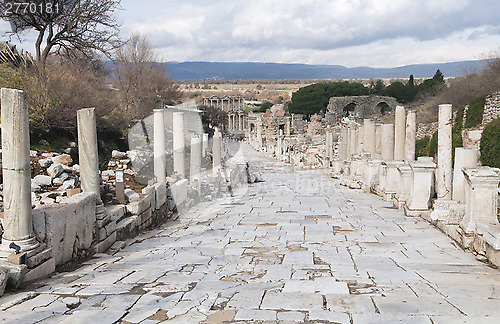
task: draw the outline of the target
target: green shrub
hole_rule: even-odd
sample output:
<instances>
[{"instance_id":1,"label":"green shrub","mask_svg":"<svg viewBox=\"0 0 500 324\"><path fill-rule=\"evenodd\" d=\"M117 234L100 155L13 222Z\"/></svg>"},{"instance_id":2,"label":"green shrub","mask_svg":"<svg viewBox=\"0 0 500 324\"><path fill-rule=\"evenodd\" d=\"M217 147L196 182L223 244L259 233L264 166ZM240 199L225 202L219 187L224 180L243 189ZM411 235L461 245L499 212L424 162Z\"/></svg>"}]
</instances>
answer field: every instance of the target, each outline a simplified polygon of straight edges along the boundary
<instances>
[{"instance_id":1,"label":"green shrub","mask_svg":"<svg viewBox=\"0 0 500 324\"><path fill-rule=\"evenodd\" d=\"M500 117L487 124L483 131L481 141L480 150L481 156L480 158L482 165L499 168L500 166Z\"/></svg>"},{"instance_id":2,"label":"green shrub","mask_svg":"<svg viewBox=\"0 0 500 324\"><path fill-rule=\"evenodd\" d=\"M469 108L467 111L466 121L465 124L465 128L471 128L476 126L482 123L483 113L484 111L485 97L479 97L481 98L476 98L471 100L469 103Z\"/></svg>"},{"instance_id":3,"label":"green shrub","mask_svg":"<svg viewBox=\"0 0 500 324\"><path fill-rule=\"evenodd\" d=\"M435 131L430 140L429 145L428 152L428 156L433 157L437 154L438 140L438 131Z\"/></svg>"},{"instance_id":4,"label":"green shrub","mask_svg":"<svg viewBox=\"0 0 500 324\"><path fill-rule=\"evenodd\" d=\"M420 156L428 156L428 146L430 139L428 136L424 137L424 138L416 140L415 149L415 159L416 159Z\"/></svg>"}]
</instances>

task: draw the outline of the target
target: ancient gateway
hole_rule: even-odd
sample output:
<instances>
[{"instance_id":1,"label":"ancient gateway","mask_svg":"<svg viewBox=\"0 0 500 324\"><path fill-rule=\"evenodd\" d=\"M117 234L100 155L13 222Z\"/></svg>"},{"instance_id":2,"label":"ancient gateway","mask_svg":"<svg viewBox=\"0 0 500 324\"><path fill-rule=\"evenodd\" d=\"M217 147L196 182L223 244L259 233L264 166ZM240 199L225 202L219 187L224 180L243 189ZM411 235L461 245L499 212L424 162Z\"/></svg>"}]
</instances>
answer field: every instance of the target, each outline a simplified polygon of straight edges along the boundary
<instances>
[{"instance_id":1,"label":"ancient gateway","mask_svg":"<svg viewBox=\"0 0 500 324\"><path fill-rule=\"evenodd\" d=\"M327 108L330 116L337 122L343 117L348 116L352 118L357 118L361 119L366 118L376 118L391 112L393 113L395 108L398 104L395 98L383 96L349 96L347 97L334 97L330 98Z\"/></svg>"}]
</instances>

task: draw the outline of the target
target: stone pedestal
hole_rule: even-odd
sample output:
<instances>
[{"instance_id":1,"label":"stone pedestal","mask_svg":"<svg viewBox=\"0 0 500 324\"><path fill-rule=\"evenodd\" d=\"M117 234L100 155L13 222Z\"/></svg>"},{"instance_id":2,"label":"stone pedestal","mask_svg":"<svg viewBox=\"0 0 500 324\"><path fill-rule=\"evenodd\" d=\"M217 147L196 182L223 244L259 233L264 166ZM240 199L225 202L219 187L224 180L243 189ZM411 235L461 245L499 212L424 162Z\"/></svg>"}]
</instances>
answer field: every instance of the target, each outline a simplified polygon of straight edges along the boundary
<instances>
[{"instance_id":1,"label":"stone pedestal","mask_svg":"<svg viewBox=\"0 0 500 324\"><path fill-rule=\"evenodd\" d=\"M411 191L409 200L406 205L406 210L408 215L408 211L427 211L431 207L432 189L432 184L434 177L435 164L432 157L419 157L416 161L410 162L411 172L412 172L411 181Z\"/></svg>"},{"instance_id":2,"label":"stone pedestal","mask_svg":"<svg viewBox=\"0 0 500 324\"><path fill-rule=\"evenodd\" d=\"M395 160L394 159L394 125L390 124L383 124L380 126L381 130L381 159L387 161Z\"/></svg>"},{"instance_id":3,"label":"stone pedestal","mask_svg":"<svg viewBox=\"0 0 500 324\"><path fill-rule=\"evenodd\" d=\"M213 155L213 173L215 174L219 172L221 168L221 163L222 143L222 138L220 132L216 131L213 138L212 157Z\"/></svg>"},{"instance_id":4,"label":"stone pedestal","mask_svg":"<svg viewBox=\"0 0 500 324\"><path fill-rule=\"evenodd\" d=\"M405 108L402 106L397 106L395 112L395 126L394 131L395 129L394 144L394 160L400 161L404 160L405 154L405 141L406 133L405 129L406 123L406 117Z\"/></svg>"},{"instance_id":5,"label":"stone pedestal","mask_svg":"<svg viewBox=\"0 0 500 324\"><path fill-rule=\"evenodd\" d=\"M402 208L409 199L411 194L412 174L411 167L407 164L398 167L399 177L400 181L399 184L399 188L397 194L396 193L395 207Z\"/></svg>"},{"instance_id":6,"label":"stone pedestal","mask_svg":"<svg viewBox=\"0 0 500 324\"><path fill-rule=\"evenodd\" d=\"M364 186L364 190L368 193L374 191L378 184L379 169L382 162L381 160L368 160L365 167L365 171L364 178L365 176Z\"/></svg>"},{"instance_id":7,"label":"stone pedestal","mask_svg":"<svg viewBox=\"0 0 500 324\"><path fill-rule=\"evenodd\" d=\"M465 177L462 171L463 167L469 168L478 166L478 152L476 148L455 148L455 162L453 172L453 184L452 199L460 203L465 203Z\"/></svg>"},{"instance_id":8,"label":"stone pedestal","mask_svg":"<svg viewBox=\"0 0 500 324\"><path fill-rule=\"evenodd\" d=\"M470 236L477 232L477 225L480 223L488 225L491 224L498 224L497 213L498 215L498 187L500 180L500 169L487 167L478 167L474 168L463 168L463 172L465 176L466 184L466 208L465 215L460 225L465 236Z\"/></svg>"},{"instance_id":9,"label":"stone pedestal","mask_svg":"<svg viewBox=\"0 0 500 324\"><path fill-rule=\"evenodd\" d=\"M9 248L11 241L22 247L22 251L30 251L37 248L39 244L34 237L32 221L31 192L30 149L29 123L27 97L26 93L20 90L1 88L2 153L3 189L4 208L3 229L2 243L0 249L9 253L14 251Z\"/></svg>"},{"instance_id":10,"label":"stone pedestal","mask_svg":"<svg viewBox=\"0 0 500 324\"><path fill-rule=\"evenodd\" d=\"M400 174L398 168L403 166L404 162L400 161L386 161L387 168L387 172L386 183L384 193L384 201L392 201L393 197L394 199L400 187Z\"/></svg>"},{"instance_id":11,"label":"stone pedestal","mask_svg":"<svg viewBox=\"0 0 500 324\"><path fill-rule=\"evenodd\" d=\"M415 111L409 111L407 115L406 122L406 133L404 153L404 159L406 163L408 163L415 160L415 155L416 133L416 115Z\"/></svg>"},{"instance_id":12,"label":"stone pedestal","mask_svg":"<svg viewBox=\"0 0 500 324\"><path fill-rule=\"evenodd\" d=\"M181 178L185 178L185 148L184 125L184 114L181 112L173 112L173 150L174 168L174 172L178 174Z\"/></svg>"},{"instance_id":13,"label":"stone pedestal","mask_svg":"<svg viewBox=\"0 0 500 324\"><path fill-rule=\"evenodd\" d=\"M383 161L380 165L378 169L378 186L376 191L379 196L383 197L384 195L385 190L387 181L387 169L388 169L387 165L385 161Z\"/></svg>"},{"instance_id":14,"label":"stone pedestal","mask_svg":"<svg viewBox=\"0 0 500 324\"><path fill-rule=\"evenodd\" d=\"M165 142L165 134L164 109L154 109L154 175L158 183L166 183L166 165Z\"/></svg>"},{"instance_id":15,"label":"stone pedestal","mask_svg":"<svg viewBox=\"0 0 500 324\"><path fill-rule=\"evenodd\" d=\"M452 186L452 105L444 104L439 106L438 135L438 167L436 173L436 190L438 199L451 200Z\"/></svg>"}]
</instances>

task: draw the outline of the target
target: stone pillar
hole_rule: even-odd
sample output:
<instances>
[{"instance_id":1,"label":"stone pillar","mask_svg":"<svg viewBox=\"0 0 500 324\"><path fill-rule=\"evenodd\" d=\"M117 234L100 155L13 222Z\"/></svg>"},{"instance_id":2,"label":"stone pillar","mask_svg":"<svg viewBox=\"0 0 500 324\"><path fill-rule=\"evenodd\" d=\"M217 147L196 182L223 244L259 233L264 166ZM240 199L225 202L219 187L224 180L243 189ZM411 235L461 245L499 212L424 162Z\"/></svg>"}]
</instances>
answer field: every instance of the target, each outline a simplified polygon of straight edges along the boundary
<instances>
[{"instance_id":1,"label":"stone pillar","mask_svg":"<svg viewBox=\"0 0 500 324\"><path fill-rule=\"evenodd\" d=\"M263 143L262 125L262 124L258 123L256 127L257 127L256 134L257 132L257 137L258 149L262 149Z\"/></svg>"},{"instance_id":2,"label":"stone pillar","mask_svg":"<svg viewBox=\"0 0 500 324\"><path fill-rule=\"evenodd\" d=\"M221 135L219 131L216 131L213 138L212 154L213 158L213 173L215 174L219 172L221 167L221 155L222 143L222 139Z\"/></svg>"},{"instance_id":3,"label":"stone pillar","mask_svg":"<svg viewBox=\"0 0 500 324\"><path fill-rule=\"evenodd\" d=\"M355 153L356 155L357 134L356 126L352 125L350 128L350 140L349 138L350 143L349 147L350 147L348 159L352 159L352 157Z\"/></svg>"},{"instance_id":4,"label":"stone pillar","mask_svg":"<svg viewBox=\"0 0 500 324\"><path fill-rule=\"evenodd\" d=\"M348 141L347 143L348 137L348 130L346 127L342 127L341 132L341 141L339 147L339 157L340 161L345 161L347 158L347 153Z\"/></svg>"},{"instance_id":5,"label":"stone pillar","mask_svg":"<svg viewBox=\"0 0 500 324\"><path fill-rule=\"evenodd\" d=\"M405 108L402 106L397 106L395 113L395 126L394 131L395 129L394 144L394 160L404 160L405 154L404 149L405 151L405 139L406 135L405 128L406 123L405 121L406 117Z\"/></svg>"},{"instance_id":6,"label":"stone pillar","mask_svg":"<svg viewBox=\"0 0 500 324\"><path fill-rule=\"evenodd\" d=\"M392 124L383 124L380 126L381 148L381 159L387 161L394 160L394 125Z\"/></svg>"},{"instance_id":7,"label":"stone pillar","mask_svg":"<svg viewBox=\"0 0 500 324\"><path fill-rule=\"evenodd\" d=\"M381 151L382 143L381 130L381 126L380 124L376 124L375 127L375 154L374 158L377 159L381 159Z\"/></svg>"},{"instance_id":8,"label":"stone pillar","mask_svg":"<svg viewBox=\"0 0 500 324\"><path fill-rule=\"evenodd\" d=\"M409 111L407 115L406 122L406 134L404 151L404 159L406 163L408 163L415 160L415 154L416 132L416 115L415 111Z\"/></svg>"},{"instance_id":9,"label":"stone pillar","mask_svg":"<svg viewBox=\"0 0 500 324\"><path fill-rule=\"evenodd\" d=\"M369 152L372 159L375 157L375 124L373 120L369 119L364 119L364 151Z\"/></svg>"},{"instance_id":10,"label":"stone pillar","mask_svg":"<svg viewBox=\"0 0 500 324\"><path fill-rule=\"evenodd\" d=\"M465 215L460 225L466 235L469 236L477 232L477 228L478 224L483 224L487 225L494 224L498 224L497 214L498 212L498 187L500 180L500 169L487 167L478 167L474 168L464 168L463 171L466 181L466 208Z\"/></svg>"},{"instance_id":11,"label":"stone pillar","mask_svg":"<svg viewBox=\"0 0 500 324\"><path fill-rule=\"evenodd\" d=\"M11 242L15 242L25 251L30 251L36 248L38 244L33 235L32 214L31 202L30 147L28 106L26 93L20 90L1 88L2 147L2 163L4 190L3 189L4 208L2 250L10 251L9 246Z\"/></svg>"},{"instance_id":12,"label":"stone pillar","mask_svg":"<svg viewBox=\"0 0 500 324\"><path fill-rule=\"evenodd\" d=\"M434 175L435 164L432 157L420 157L415 161L409 163L412 171L411 190L409 201L406 208L410 211L425 211L429 209L431 205L433 173Z\"/></svg>"},{"instance_id":13,"label":"stone pillar","mask_svg":"<svg viewBox=\"0 0 500 324\"><path fill-rule=\"evenodd\" d=\"M469 168L478 166L478 152L476 148L464 148L460 147L455 149L455 162L453 172L453 182L452 199L460 203L465 203L465 176L463 172L462 173L462 168Z\"/></svg>"},{"instance_id":14,"label":"stone pillar","mask_svg":"<svg viewBox=\"0 0 500 324\"><path fill-rule=\"evenodd\" d=\"M285 132L286 136L290 136L291 134L291 117L285 117L286 119Z\"/></svg>"},{"instance_id":15,"label":"stone pillar","mask_svg":"<svg viewBox=\"0 0 500 324\"><path fill-rule=\"evenodd\" d=\"M193 136L191 139L191 143L190 166L190 181L191 185L195 188L200 188L201 168L201 160L202 142L201 138L197 136Z\"/></svg>"},{"instance_id":16,"label":"stone pillar","mask_svg":"<svg viewBox=\"0 0 500 324\"><path fill-rule=\"evenodd\" d=\"M102 201L100 195L100 182L98 158L98 150L97 141L96 122L95 107L77 110L78 142L79 158L81 187L84 192L92 192L96 194L96 205L102 205Z\"/></svg>"},{"instance_id":17,"label":"stone pillar","mask_svg":"<svg viewBox=\"0 0 500 324\"><path fill-rule=\"evenodd\" d=\"M154 109L154 175L158 183L166 183L166 165L165 142L165 134L164 109Z\"/></svg>"},{"instance_id":18,"label":"stone pillar","mask_svg":"<svg viewBox=\"0 0 500 324\"><path fill-rule=\"evenodd\" d=\"M396 196L399 189L400 184L401 180L400 178L400 174L398 170L399 167L403 166L404 162L402 161L384 161L387 166L387 174L385 188L384 193L384 197L386 201L390 201Z\"/></svg>"},{"instance_id":19,"label":"stone pillar","mask_svg":"<svg viewBox=\"0 0 500 324\"><path fill-rule=\"evenodd\" d=\"M452 105L448 104L439 105L438 134L438 165L436 177L437 197L438 199L451 200L452 184Z\"/></svg>"},{"instance_id":20,"label":"stone pillar","mask_svg":"<svg viewBox=\"0 0 500 324\"><path fill-rule=\"evenodd\" d=\"M185 149L184 126L184 114L181 112L173 112L173 142L174 172L178 174L180 177L185 178Z\"/></svg>"},{"instance_id":21,"label":"stone pillar","mask_svg":"<svg viewBox=\"0 0 500 324\"><path fill-rule=\"evenodd\" d=\"M206 157L206 152L208 148L209 134L207 133L203 133L203 137L202 150L202 157Z\"/></svg>"},{"instance_id":22,"label":"stone pillar","mask_svg":"<svg viewBox=\"0 0 500 324\"><path fill-rule=\"evenodd\" d=\"M362 126L358 127L356 138L357 136L356 150L356 154L363 152L364 148L364 142L363 144L364 136L364 127Z\"/></svg>"}]
</instances>

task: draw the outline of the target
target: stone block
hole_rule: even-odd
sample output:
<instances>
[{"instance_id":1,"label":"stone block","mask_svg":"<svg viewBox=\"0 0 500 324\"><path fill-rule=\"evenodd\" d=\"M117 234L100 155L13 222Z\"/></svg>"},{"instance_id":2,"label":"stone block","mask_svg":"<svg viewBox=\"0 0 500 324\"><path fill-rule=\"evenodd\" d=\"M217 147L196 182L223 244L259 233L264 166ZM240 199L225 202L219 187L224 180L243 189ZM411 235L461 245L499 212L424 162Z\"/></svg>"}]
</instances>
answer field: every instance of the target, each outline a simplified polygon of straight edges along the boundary
<instances>
[{"instance_id":1,"label":"stone block","mask_svg":"<svg viewBox=\"0 0 500 324\"><path fill-rule=\"evenodd\" d=\"M5 288L7 284L8 279L8 275L9 273L7 269L0 267L0 297L4 294Z\"/></svg>"},{"instance_id":2,"label":"stone block","mask_svg":"<svg viewBox=\"0 0 500 324\"><path fill-rule=\"evenodd\" d=\"M47 169L47 173L53 178L54 178L60 175L64 170L62 164L53 164L48 168Z\"/></svg>"},{"instance_id":3,"label":"stone block","mask_svg":"<svg viewBox=\"0 0 500 324\"><path fill-rule=\"evenodd\" d=\"M167 189L165 184L163 183L157 183L154 185L155 191L155 210L159 209L166 203L167 199Z\"/></svg>"},{"instance_id":4,"label":"stone block","mask_svg":"<svg viewBox=\"0 0 500 324\"><path fill-rule=\"evenodd\" d=\"M26 252L21 252L16 254L14 251L13 253L9 254L7 258L7 261L14 264L18 265L22 264L26 264Z\"/></svg>"},{"instance_id":5,"label":"stone block","mask_svg":"<svg viewBox=\"0 0 500 324\"><path fill-rule=\"evenodd\" d=\"M117 225L116 231L117 235L117 239L122 240L133 235L134 234L138 231L138 221L139 217L137 216L131 216L121 220Z\"/></svg>"},{"instance_id":6,"label":"stone block","mask_svg":"<svg viewBox=\"0 0 500 324\"><path fill-rule=\"evenodd\" d=\"M151 200L151 206L154 208L156 204L155 202L156 200L156 194L154 185L149 185L142 189L142 194L149 197Z\"/></svg>"},{"instance_id":7,"label":"stone block","mask_svg":"<svg viewBox=\"0 0 500 324\"><path fill-rule=\"evenodd\" d=\"M116 230L115 232L114 232L104 240L97 244L96 245L94 248L95 253L102 253L108 249L109 247L113 245L116 240L117 234Z\"/></svg>"},{"instance_id":8,"label":"stone block","mask_svg":"<svg viewBox=\"0 0 500 324\"><path fill-rule=\"evenodd\" d=\"M179 205L186 201L187 199L188 180L187 179L183 179L183 180L178 181L170 187L172 194L173 199L176 205Z\"/></svg>"},{"instance_id":9,"label":"stone block","mask_svg":"<svg viewBox=\"0 0 500 324\"><path fill-rule=\"evenodd\" d=\"M105 207L106 209L106 214L110 216L111 220L117 222L121 220L124 216L126 211L126 207L123 205L110 205Z\"/></svg>"},{"instance_id":10,"label":"stone block","mask_svg":"<svg viewBox=\"0 0 500 324\"><path fill-rule=\"evenodd\" d=\"M51 176L43 175L36 175L31 181L32 186L37 186L41 187L44 186L48 186L52 185L52 178Z\"/></svg>"},{"instance_id":11,"label":"stone block","mask_svg":"<svg viewBox=\"0 0 500 324\"><path fill-rule=\"evenodd\" d=\"M137 193L134 191L130 189L125 189L124 194L125 198L127 202L135 202L140 200L141 198L141 196Z\"/></svg>"},{"instance_id":12,"label":"stone block","mask_svg":"<svg viewBox=\"0 0 500 324\"><path fill-rule=\"evenodd\" d=\"M28 271L28 269L26 265L15 265L5 261L0 260L0 268L6 269L8 272L7 286L10 287L14 288L18 288L23 282L25 276Z\"/></svg>"},{"instance_id":13,"label":"stone block","mask_svg":"<svg viewBox=\"0 0 500 324\"><path fill-rule=\"evenodd\" d=\"M85 250L91 247L93 239L93 232L96 220L95 215L95 205L96 199L94 193L81 193L65 200L60 203L45 207L39 207L34 210L34 214L41 212L45 217L45 240L49 248L52 248L52 256L54 257L56 265L60 265L72 260L74 250ZM40 220L38 223L43 224Z\"/></svg>"},{"instance_id":14,"label":"stone block","mask_svg":"<svg viewBox=\"0 0 500 324\"><path fill-rule=\"evenodd\" d=\"M42 278L46 277L55 271L55 260L54 258L50 258L43 263L39 265L35 268L34 269L30 269L26 274L23 282L28 282L36 280Z\"/></svg>"},{"instance_id":15,"label":"stone block","mask_svg":"<svg viewBox=\"0 0 500 324\"><path fill-rule=\"evenodd\" d=\"M39 252L34 255L28 257L26 265L27 263L28 268L34 268L50 258L51 258L52 254L52 248L46 248Z\"/></svg>"},{"instance_id":16,"label":"stone block","mask_svg":"<svg viewBox=\"0 0 500 324\"><path fill-rule=\"evenodd\" d=\"M126 205L127 211L131 213L131 214L138 215L140 214L151 207L151 197L147 196L143 196L139 201L137 201L130 203Z\"/></svg>"},{"instance_id":17,"label":"stone block","mask_svg":"<svg viewBox=\"0 0 500 324\"><path fill-rule=\"evenodd\" d=\"M70 155L68 154L62 154L52 158L53 163L55 164L59 164L68 166L72 164L73 161Z\"/></svg>"},{"instance_id":18,"label":"stone block","mask_svg":"<svg viewBox=\"0 0 500 324\"><path fill-rule=\"evenodd\" d=\"M32 220L34 233L37 238L42 242L45 241L46 235L46 221L45 223L46 216L43 210L42 210L38 208L34 208L32 212Z\"/></svg>"}]
</instances>

